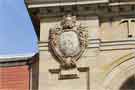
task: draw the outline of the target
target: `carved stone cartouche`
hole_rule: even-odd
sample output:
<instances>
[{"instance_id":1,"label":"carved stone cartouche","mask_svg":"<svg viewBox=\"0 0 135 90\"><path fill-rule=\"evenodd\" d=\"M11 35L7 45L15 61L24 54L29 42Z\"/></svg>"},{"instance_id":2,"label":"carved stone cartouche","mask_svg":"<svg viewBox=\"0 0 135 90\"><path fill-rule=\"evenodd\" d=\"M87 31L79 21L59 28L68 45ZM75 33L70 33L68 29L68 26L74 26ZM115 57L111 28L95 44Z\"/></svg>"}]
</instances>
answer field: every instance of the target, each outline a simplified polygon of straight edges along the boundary
<instances>
[{"instance_id":1,"label":"carved stone cartouche","mask_svg":"<svg viewBox=\"0 0 135 90\"><path fill-rule=\"evenodd\" d=\"M49 47L50 47L52 53L60 63L62 68L67 69L75 68L76 66L76 62L80 57L84 51L87 45L87 32L85 28L80 24L78 26L76 19L76 17L75 16L67 15L68 16L64 16L62 21L61 21L60 25L52 29L50 29L49 43Z\"/></svg>"}]
</instances>

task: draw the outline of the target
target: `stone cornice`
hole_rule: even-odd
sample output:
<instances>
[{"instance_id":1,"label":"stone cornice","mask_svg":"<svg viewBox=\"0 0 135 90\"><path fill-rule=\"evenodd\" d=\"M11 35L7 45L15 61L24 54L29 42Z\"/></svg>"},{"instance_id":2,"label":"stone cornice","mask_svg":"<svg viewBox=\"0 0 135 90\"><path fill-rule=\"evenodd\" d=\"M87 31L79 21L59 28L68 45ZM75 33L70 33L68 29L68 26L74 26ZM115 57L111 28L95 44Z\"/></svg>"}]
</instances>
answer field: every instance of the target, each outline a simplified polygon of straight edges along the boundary
<instances>
[{"instance_id":1,"label":"stone cornice","mask_svg":"<svg viewBox=\"0 0 135 90\"><path fill-rule=\"evenodd\" d=\"M135 49L135 40L121 40L117 41L102 41L100 44L100 50L102 51L115 50L122 50L131 49Z\"/></svg>"},{"instance_id":2,"label":"stone cornice","mask_svg":"<svg viewBox=\"0 0 135 90\"><path fill-rule=\"evenodd\" d=\"M63 1L59 0L49 1L45 1L45 0L41 2L42 1L38 2L40 1L33 1L31 0L31 3L28 1L25 2L28 3L28 8L37 8L50 7L63 6L76 5L81 5L90 4L94 4L107 3L110 1L106 0L77 0Z\"/></svg>"},{"instance_id":3,"label":"stone cornice","mask_svg":"<svg viewBox=\"0 0 135 90\"><path fill-rule=\"evenodd\" d=\"M124 2L126 1L122 2L124 1L112 1L114 2L107 0L90 0L92 1L86 0L77 0L63 1L55 0L57 1L53 0L55 1L50 0L52 1L44 1L46 0L40 1L35 1L37 0L33 1L31 0L31 4L30 2L26 0L27 5L28 3L28 8L39 8L54 7L65 6L69 6L73 5L71 6L76 5L96 5L94 4L98 5L101 4L105 4L109 7L110 6L116 6L131 5L135 5L135 1L129 1L131 0Z\"/></svg>"},{"instance_id":4,"label":"stone cornice","mask_svg":"<svg viewBox=\"0 0 135 90\"><path fill-rule=\"evenodd\" d=\"M113 6L124 5L135 5L135 1L131 1L127 2L119 2L109 3L109 6Z\"/></svg>"},{"instance_id":5,"label":"stone cornice","mask_svg":"<svg viewBox=\"0 0 135 90\"><path fill-rule=\"evenodd\" d=\"M62 16L67 12L71 12L76 15L79 16L92 16L107 17L107 18L110 17L128 16L134 16L135 14L135 2L131 1L133 2L118 2L102 3L96 3L98 4L91 3L91 4L84 2L87 4L81 3L83 4L78 4L78 5L74 2L70 5L65 5L66 3L65 4L61 3L62 4L55 3L53 3L58 5L54 6L50 6L48 5L50 4L46 4L49 6L46 6L45 7L41 5L41 7L39 8L40 12L40 14L39 14L41 18L56 17ZM35 4L33 4L31 5L37 5ZM38 5L39 5L41 4L37 4ZM28 6L31 7L30 5ZM33 6L32 7L34 8Z\"/></svg>"},{"instance_id":6,"label":"stone cornice","mask_svg":"<svg viewBox=\"0 0 135 90\"><path fill-rule=\"evenodd\" d=\"M102 41L99 39L89 39L88 41L88 45L87 49L97 48L102 51L117 50L122 50L131 49L135 49L135 40L129 39L131 40L125 40L111 41ZM40 51L48 51L48 42L39 42L39 47Z\"/></svg>"}]
</instances>

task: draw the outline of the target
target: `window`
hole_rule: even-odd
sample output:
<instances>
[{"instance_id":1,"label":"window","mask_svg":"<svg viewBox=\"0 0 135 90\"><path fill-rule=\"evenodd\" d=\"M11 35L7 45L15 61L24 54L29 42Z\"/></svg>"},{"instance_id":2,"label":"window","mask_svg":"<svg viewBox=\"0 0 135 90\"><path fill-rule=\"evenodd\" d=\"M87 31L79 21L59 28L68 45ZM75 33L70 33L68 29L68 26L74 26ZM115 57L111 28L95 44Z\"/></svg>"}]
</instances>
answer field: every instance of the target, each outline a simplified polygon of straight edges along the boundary
<instances>
[{"instance_id":1,"label":"window","mask_svg":"<svg viewBox=\"0 0 135 90\"><path fill-rule=\"evenodd\" d=\"M119 23L123 25L125 29L123 30L127 30L127 37L130 38L135 36L135 29L134 31L135 27L135 19L127 19L123 20Z\"/></svg>"}]
</instances>

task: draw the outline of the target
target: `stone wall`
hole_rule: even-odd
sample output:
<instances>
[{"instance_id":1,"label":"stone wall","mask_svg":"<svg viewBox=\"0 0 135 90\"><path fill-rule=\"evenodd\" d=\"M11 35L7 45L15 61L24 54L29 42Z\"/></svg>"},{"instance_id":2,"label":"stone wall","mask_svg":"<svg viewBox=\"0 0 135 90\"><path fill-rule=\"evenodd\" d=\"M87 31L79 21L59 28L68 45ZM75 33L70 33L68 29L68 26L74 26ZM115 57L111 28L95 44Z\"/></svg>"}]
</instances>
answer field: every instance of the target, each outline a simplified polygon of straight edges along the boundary
<instances>
[{"instance_id":1,"label":"stone wall","mask_svg":"<svg viewBox=\"0 0 135 90\"><path fill-rule=\"evenodd\" d=\"M127 28L126 24L125 23L121 26L120 24L122 20L125 20L125 17L111 21L104 21L104 17L103 19L99 19L99 18L95 16L89 16L91 17L86 16L88 17L78 17L78 22L80 22L87 26L88 34L88 46L82 56L77 62L77 65L79 73L79 78L67 79L60 80L59 77L59 68L60 70L59 64L51 54L48 48L48 41L49 29L57 24L58 24L61 19L60 17L56 18L55 17L51 18L42 18L41 21L41 33L40 41L41 41L39 45L40 47L40 51L39 72L39 90L43 90L45 89L50 90L54 90L58 89L63 90L119 90L120 87L124 81L125 80L129 77L134 74L134 69L133 71L134 65L133 66L134 60L134 45L135 43L134 38L134 34L135 32L132 32L133 37L128 37ZM129 69L130 73L125 74L127 69L127 73ZM129 28L134 28L134 25L130 24L132 26ZM69 73L71 72L66 72Z\"/></svg>"},{"instance_id":2,"label":"stone wall","mask_svg":"<svg viewBox=\"0 0 135 90\"><path fill-rule=\"evenodd\" d=\"M115 2L118 0L111 0L110 3L97 3L95 4L91 3L90 5L80 4L77 5L77 11L72 7L74 6L76 7L76 5L69 6L64 4L62 6L58 7L56 6L40 7L40 14L41 18L40 27L40 38L39 47L40 51L39 58L39 90L54 90L58 89L63 90L119 90L123 83L130 77L134 75L135 52L134 48L135 48L135 25L134 6L130 3L132 2L119 2L121 3ZM77 65L77 69L72 71L72 70L61 72L65 74L77 73L78 77L79 78L72 78L60 79L60 65L57 61L52 55L49 49L48 39L49 35L49 30L53 27L60 23L62 15L67 11L65 10L68 10L77 15L77 21L80 22L86 26L88 31L88 45L83 54L76 63Z\"/></svg>"}]
</instances>

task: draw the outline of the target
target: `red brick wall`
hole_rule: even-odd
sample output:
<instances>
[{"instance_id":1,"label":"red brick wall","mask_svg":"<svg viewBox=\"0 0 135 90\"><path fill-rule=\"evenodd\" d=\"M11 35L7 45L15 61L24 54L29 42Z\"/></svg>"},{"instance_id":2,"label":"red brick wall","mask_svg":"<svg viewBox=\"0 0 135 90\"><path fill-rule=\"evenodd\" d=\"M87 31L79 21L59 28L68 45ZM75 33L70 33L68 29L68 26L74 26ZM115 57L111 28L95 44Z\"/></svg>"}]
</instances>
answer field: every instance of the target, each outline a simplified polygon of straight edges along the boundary
<instances>
[{"instance_id":1,"label":"red brick wall","mask_svg":"<svg viewBox=\"0 0 135 90\"><path fill-rule=\"evenodd\" d=\"M29 73L28 66L17 66L15 67L4 67L0 68L0 90L29 90Z\"/></svg>"}]
</instances>

